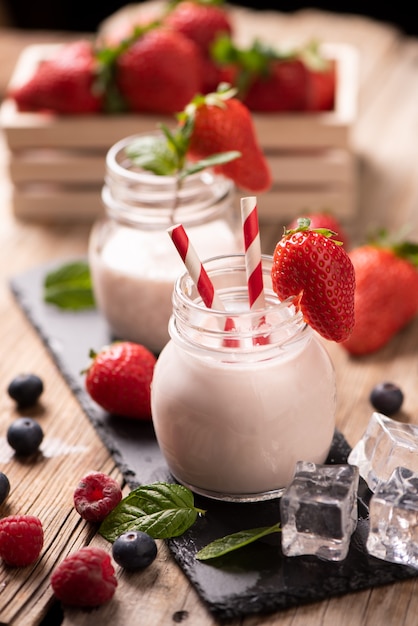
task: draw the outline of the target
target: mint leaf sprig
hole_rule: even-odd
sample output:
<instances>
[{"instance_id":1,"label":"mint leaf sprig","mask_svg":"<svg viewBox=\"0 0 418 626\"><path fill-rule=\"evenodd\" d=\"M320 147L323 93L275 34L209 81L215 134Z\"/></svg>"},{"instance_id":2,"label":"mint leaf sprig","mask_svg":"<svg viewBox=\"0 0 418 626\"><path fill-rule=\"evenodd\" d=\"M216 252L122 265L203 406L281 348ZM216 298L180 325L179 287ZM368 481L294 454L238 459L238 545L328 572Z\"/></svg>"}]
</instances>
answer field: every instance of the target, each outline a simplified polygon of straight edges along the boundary
<instances>
[{"instance_id":1,"label":"mint leaf sprig","mask_svg":"<svg viewBox=\"0 0 418 626\"><path fill-rule=\"evenodd\" d=\"M119 503L100 525L99 532L108 541L113 542L123 533L134 530L146 532L155 539L168 539L182 535L193 525L199 515L205 515L205 510L195 507L193 493L183 485L159 482L141 486L135 489ZM202 561L214 559L241 548L265 536L282 531L280 524L276 523L272 526L255 528L234 533L218 539L208 544L195 555L197 559Z\"/></svg>"},{"instance_id":2,"label":"mint leaf sprig","mask_svg":"<svg viewBox=\"0 0 418 626\"><path fill-rule=\"evenodd\" d=\"M181 485L162 482L158 482L148 485L140 486L132 491L119 503L100 525L99 532L108 541L113 542L123 533L134 530L146 532L155 539L165 539L180 536L193 525L199 515L204 515L205 511L194 506L194 496L189 489Z\"/></svg>"},{"instance_id":3,"label":"mint leaf sprig","mask_svg":"<svg viewBox=\"0 0 418 626\"><path fill-rule=\"evenodd\" d=\"M281 527L279 523L277 523L272 526L255 528L237 532L215 540L204 547L195 554L196 559L203 561L218 558L252 543L263 537L274 533L281 532Z\"/></svg>"},{"instance_id":4,"label":"mint leaf sprig","mask_svg":"<svg viewBox=\"0 0 418 626\"><path fill-rule=\"evenodd\" d=\"M77 310L95 308L95 303L89 266L87 262L81 260L62 264L56 269L47 273L44 279L43 288L43 298L46 303L53 304L60 308L70 310Z\"/></svg>"}]
</instances>

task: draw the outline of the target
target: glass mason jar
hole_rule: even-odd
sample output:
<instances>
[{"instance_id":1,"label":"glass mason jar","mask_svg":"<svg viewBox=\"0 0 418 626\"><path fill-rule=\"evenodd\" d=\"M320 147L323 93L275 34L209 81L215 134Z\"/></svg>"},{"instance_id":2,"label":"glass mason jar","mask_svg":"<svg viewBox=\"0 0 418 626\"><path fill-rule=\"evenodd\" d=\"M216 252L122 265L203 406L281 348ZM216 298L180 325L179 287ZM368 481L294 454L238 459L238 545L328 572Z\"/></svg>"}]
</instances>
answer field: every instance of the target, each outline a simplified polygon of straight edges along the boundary
<instances>
[{"instance_id":1,"label":"glass mason jar","mask_svg":"<svg viewBox=\"0 0 418 626\"><path fill-rule=\"evenodd\" d=\"M159 176L136 167L126 155L125 148L138 136L132 136L123 139L110 148L106 157L106 175L101 197L107 214L93 226L89 243L89 260L96 303L107 322L115 338L142 343L157 355L169 339L168 324L172 309L171 298L174 281L185 270L182 262L167 232L167 228L176 223L182 223L200 258L238 252L241 248L237 219L233 204L235 190L232 182L208 169L185 178L179 190L174 176Z\"/></svg>"},{"instance_id":2,"label":"glass mason jar","mask_svg":"<svg viewBox=\"0 0 418 626\"><path fill-rule=\"evenodd\" d=\"M336 388L334 367L320 339L304 321L302 314L291 301L280 302L272 289L271 280L272 257L264 256L262 261L265 296L265 308L255 311L249 311L244 256L240 254L209 259L203 263L227 311L209 310L204 306L188 273L183 273L176 281L173 294L173 310L169 326L171 339L160 355L154 371L151 395L152 413L157 441L173 478L198 493L216 499L234 501L256 501L278 497L292 480L296 462L301 460L322 463L326 460L332 442L335 426Z\"/></svg>"}]
</instances>

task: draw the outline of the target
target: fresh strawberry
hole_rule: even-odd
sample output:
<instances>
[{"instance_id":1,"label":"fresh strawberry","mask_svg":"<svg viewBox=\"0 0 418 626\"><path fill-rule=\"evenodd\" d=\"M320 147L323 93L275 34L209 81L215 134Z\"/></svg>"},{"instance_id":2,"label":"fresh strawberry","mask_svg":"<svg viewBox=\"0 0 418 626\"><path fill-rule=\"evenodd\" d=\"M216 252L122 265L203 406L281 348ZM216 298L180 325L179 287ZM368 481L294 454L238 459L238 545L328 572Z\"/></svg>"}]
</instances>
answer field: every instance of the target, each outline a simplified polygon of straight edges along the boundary
<instances>
[{"instance_id":1,"label":"fresh strawberry","mask_svg":"<svg viewBox=\"0 0 418 626\"><path fill-rule=\"evenodd\" d=\"M306 111L331 110L334 106L336 79L336 67L335 62L324 57L317 41L310 42L302 48L288 51L280 51L257 41L247 48L239 48L228 36L218 38L211 49L212 58L224 73L223 80L227 80L238 89L238 96L250 110L263 112Z\"/></svg>"},{"instance_id":2,"label":"fresh strawberry","mask_svg":"<svg viewBox=\"0 0 418 626\"><path fill-rule=\"evenodd\" d=\"M266 73L259 76L252 81L242 99L249 109L253 111L267 112L299 111L305 108L308 79L308 75L307 68L301 60L296 58L286 60L272 60L269 65Z\"/></svg>"},{"instance_id":3,"label":"fresh strawberry","mask_svg":"<svg viewBox=\"0 0 418 626\"><path fill-rule=\"evenodd\" d=\"M349 238L345 230L336 217L329 212L323 211L316 213L309 213L302 217L310 220L310 229L317 229L321 228L331 231L331 238L340 242L347 251L349 248ZM299 219L297 217L287 225L287 230L293 230L297 228Z\"/></svg>"},{"instance_id":4,"label":"fresh strawberry","mask_svg":"<svg viewBox=\"0 0 418 626\"><path fill-rule=\"evenodd\" d=\"M51 574L51 587L56 597L65 605L88 608L102 605L109 601L114 595L118 584L115 574L115 570L110 556L104 549L93 546L85 546L63 559Z\"/></svg>"},{"instance_id":5,"label":"fresh strawberry","mask_svg":"<svg viewBox=\"0 0 418 626\"><path fill-rule=\"evenodd\" d=\"M86 40L80 40L64 45L58 49L54 56L41 62L30 79L24 83L10 90L8 95L15 100L18 110L23 112L34 111L50 111L60 114L74 114L97 113L102 109L103 94L95 89L96 75L98 68L92 43Z\"/></svg>"},{"instance_id":6,"label":"fresh strawberry","mask_svg":"<svg viewBox=\"0 0 418 626\"><path fill-rule=\"evenodd\" d=\"M229 15L225 9L214 4L204 3L200 3L195 0L184 0L177 3L172 10L168 12L165 22L169 27L181 33L196 43L205 55L209 54L210 47L216 38L222 34L231 35L233 30L232 24Z\"/></svg>"},{"instance_id":7,"label":"fresh strawberry","mask_svg":"<svg viewBox=\"0 0 418 626\"><path fill-rule=\"evenodd\" d=\"M350 255L355 271L356 279L355 302L355 326L352 334L343 344L344 348L353 355L367 355L382 348L418 314L418 274L417 263L418 245L408 243L385 247L368 243L351 250Z\"/></svg>"},{"instance_id":8,"label":"fresh strawberry","mask_svg":"<svg viewBox=\"0 0 418 626\"><path fill-rule=\"evenodd\" d=\"M337 79L336 64L334 60L330 60L324 67L320 69L308 68L308 78L306 104L306 111L332 111L335 107L335 99Z\"/></svg>"},{"instance_id":9,"label":"fresh strawberry","mask_svg":"<svg viewBox=\"0 0 418 626\"><path fill-rule=\"evenodd\" d=\"M326 339L341 342L349 338L354 326L354 302L355 280L354 268L349 256L342 246L334 242L330 237L330 232L325 229L311 230L309 220L301 219L297 230L286 231L282 239L277 243L273 256L272 277L273 289L281 300L294 296L298 299L300 307L307 323Z\"/></svg>"},{"instance_id":10,"label":"fresh strawberry","mask_svg":"<svg viewBox=\"0 0 418 626\"><path fill-rule=\"evenodd\" d=\"M200 61L201 57L200 52L195 43L180 33L167 28L155 27L146 31L117 57L115 70L116 84L130 111L137 112L148 112L166 114L171 114L182 110L195 94L201 91L202 81L200 77L201 67Z\"/></svg>"},{"instance_id":11,"label":"fresh strawberry","mask_svg":"<svg viewBox=\"0 0 418 626\"><path fill-rule=\"evenodd\" d=\"M206 96L197 96L187 108L185 117L192 128L188 152L188 156L193 160L203 159L218 153L229 151L239 151L240 157L223 164L214 166L216 170L233 180L238 187L253 192L260 192L268 190L272 183L271 173L266 159L258 143L252 118L248 108L237 99L231 96L231 92L226 91Z\"/></svg>"},{"instance_id":12,"label":"fresh strawberry","mask_svg":"<svg viewBox=\"0 0 418 626\"><path fill-rule=\"evenodd\" d=\"M107 411L112 414L130 418L147 420L151 419L150 394L150 388L156 357L142 345L129 342L117 342L105 347L97 354L92 351L91 356L94 360L86 372L85 386L88 392L94 401Z\"/></svg>"}]
</instances>

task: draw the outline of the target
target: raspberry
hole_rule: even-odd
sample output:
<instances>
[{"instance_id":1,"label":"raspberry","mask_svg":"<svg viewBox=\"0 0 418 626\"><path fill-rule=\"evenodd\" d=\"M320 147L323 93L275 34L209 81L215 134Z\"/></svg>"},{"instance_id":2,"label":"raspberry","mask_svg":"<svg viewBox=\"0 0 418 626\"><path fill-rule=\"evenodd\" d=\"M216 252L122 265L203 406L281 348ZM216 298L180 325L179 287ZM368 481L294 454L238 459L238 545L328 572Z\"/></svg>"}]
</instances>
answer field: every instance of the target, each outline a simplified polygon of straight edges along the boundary
<instances>
[{"instance_id":1,"label":"raspberry","mask_svg":"<svg viewBox=\"0 0 418 626\"><path fill-rule=\"evenodd\" d=\"M27 515L12 515L4 518L0 520L0 556L7 565L18 567L24 567L33 563L39 556L42 550L44 537L42 524L38 517Z\"/></svg>"},{"instance_id":2,"label":"raspberry","mask_svg":"<svg viewBox=\"0 0 418 626\"><path fill-rule=\"evenodd\" d=\"M55 595L62 603L73 606L84 607L96 607L110 600L113 596L117 586L114 568L109 554L103 549L91 546L87 546L70 555L63 560L53 572L51 578L51 585Z\"/></svg>"},{"instance_id":3,"label":"raspberry","mask_svg":"<svg viewBox=\"0 0 418 626\"><path fill-rule=\"evenodd\" d=\"M73 497L75 508L81 517L90 522L100 522L112 511L122 498L122 492L118 483L111 477L103 473L97 472L91 472L82 478L74 492Z\"/></svg>"}]
</instances>

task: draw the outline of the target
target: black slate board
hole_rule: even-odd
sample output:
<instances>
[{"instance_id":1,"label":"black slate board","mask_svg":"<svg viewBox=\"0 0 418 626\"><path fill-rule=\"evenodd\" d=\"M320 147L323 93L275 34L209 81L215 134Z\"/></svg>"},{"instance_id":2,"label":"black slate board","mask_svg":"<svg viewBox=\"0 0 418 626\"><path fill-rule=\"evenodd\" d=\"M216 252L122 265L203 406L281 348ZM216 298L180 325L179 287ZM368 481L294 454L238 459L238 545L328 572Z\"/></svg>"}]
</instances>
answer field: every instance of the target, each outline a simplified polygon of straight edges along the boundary
<instances>
[{"instance_id":1,"label":"black slate board","mask_svg":"<svg viewBox=\"0 0 418 626\"><path fill-rule=\"evenodd\" d=\"M327 562L312 556L286 558L281 554L280 535L274 534L209 564L197 561L194 556L198 549L217 538L244 529L275 524L279 518L279 499L261 503L238 504L218 502L195 496L196 505L207 511L186 534L168 542L172 554L214 616L223 622L253 614L267 613L417 576L418 570L385 562L368 555L365 547L368 531L368 502L370 494L364 482L360 480L359 497L359 522L351 541L349 553L345 560L337 563ZM43 302L42 296L43 280L48 271L59 266L63 262L40 266L11 279L10 285L18 303L44 342L64 377L131 487L157 481L172 481L158 447L151 424L113 418L94 403L84 389L84 378L81 373L88 363L88 353L91 348L98 350L112 340L107 325L97 311L65 312ZM345 463L351 450L342 434L336 431L328 463Z\"/></svg>"}]
</instances>

